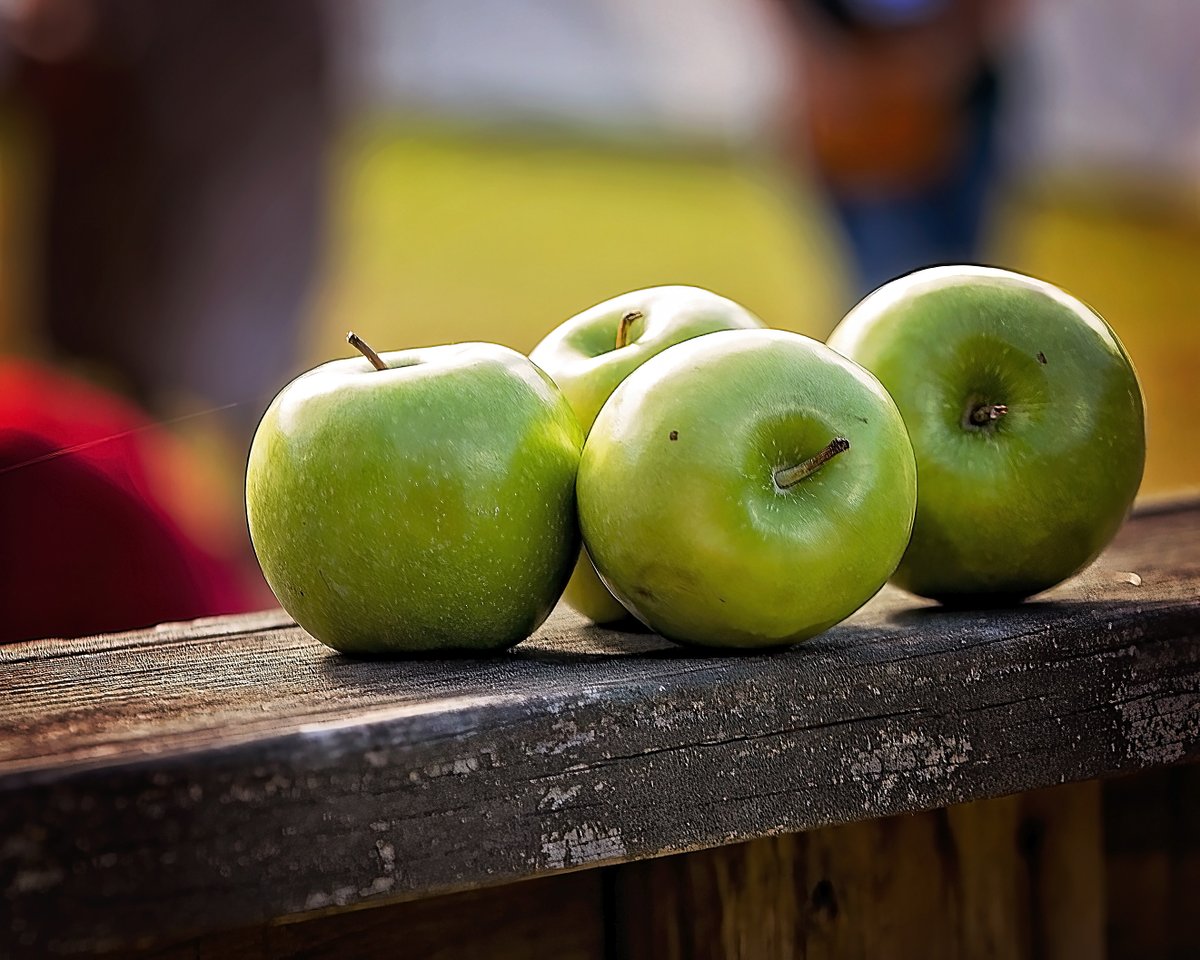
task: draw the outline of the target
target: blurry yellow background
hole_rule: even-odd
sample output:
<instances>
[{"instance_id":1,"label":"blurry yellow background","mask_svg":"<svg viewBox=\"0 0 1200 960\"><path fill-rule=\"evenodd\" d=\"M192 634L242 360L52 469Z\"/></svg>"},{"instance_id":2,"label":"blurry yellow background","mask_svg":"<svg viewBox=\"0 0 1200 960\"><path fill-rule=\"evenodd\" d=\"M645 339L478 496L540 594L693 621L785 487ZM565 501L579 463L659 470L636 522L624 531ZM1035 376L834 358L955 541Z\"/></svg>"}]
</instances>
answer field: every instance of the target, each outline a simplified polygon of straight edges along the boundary
<instances>
[{"instance_id":1,"label":"blurry yellow background","mask_svg":"<svg viewBox=\"0 0 1200 960\"><path fill-rule=\"evenodd\" d=\"M847 281L830 224L816 199L772 169L736 155L652 152L549 141L532 142L378 123L360 127L340 148L328 266L304 350L312 364L345 352L341 339L350 326L384 349L467 339L495 340L526 352L552 327L574 313L620 291L662 283L695 283L739 300L774 326L824 338L848 306ZM1143 496L1200 489L1200 451L1192 418L1200 396L1195 386L1200 354L1200 221L1144 201L1125 204L1045 189L1012 196L998 205L990 260L1058 283L1089 303L1114 326L1136 363L1147 399L1150 442Z\"/></svg>"},{"instance_id":2,"label":"blurry yellow background","mask_svg":"<svg viewBox=\"0 0 1200 960\"><path fill-rule=\"evenodd\" d=\"M1084 300L1104 316L1124 343L1137 369L1146 401L1148 428L1148 456L1141 496L1167 495L1200 489L1200 444L1194 416L1200 397L1200 270L1200 222L1159 207L1146 210L1135 204L1124 206L1076 196L1051 194L1012 201L1001 218L996 243L997 261L1055 282Z\"/></svg>"},{"instance_id":3,"label":"blurry yellow background","mask_svg":"<svg viewBox=\"0 0 1200 960\"><path fill-rule=\"evenodd\" d=\"M812 200L769 171L729 155L583 145L567 141L498 138L384 124L365 128L348 138L341 151L329 272L309 353L313 359L327 356L348 323L386 346L409 346L468 339L496 340L527 353L551 328L580 310L625 290L667 283L696 283L740 301L772 324L819 336L835 324L841 302L840 262L827 249L828 233ZM780 202L790 191L795 203Z\"/></svg>"},{"instance_id":4,"label":"blurry yellow background","mask_svg":"<svg viewBox=\"0 0 1200 960\"><path fill-rule=\"evenodd\" d=\"M697 283L743 302L771 324L822 338L849 304L839 247L818 201L768 166L740 155L584 145L570 140L502 138L390 121L359 123L338 146L326 263L302 342L309 365L347 352L343 335L351 326L383 349L467 339L495 340L527 352L552 326L585 307L627 289L663 283ZM1147 399L1150 439L1144 497L1200 490L1200 450L1194 425L1200 346L1200 220L1169 205L1045 189L1009 196L998 208L990 260L1058 283L1096 307L1117 330L1138 367ZM0 351L21 353L27 345L29 234L16 226L37 172L11 122L0 118Z\"/></svg>"}]
</instances>

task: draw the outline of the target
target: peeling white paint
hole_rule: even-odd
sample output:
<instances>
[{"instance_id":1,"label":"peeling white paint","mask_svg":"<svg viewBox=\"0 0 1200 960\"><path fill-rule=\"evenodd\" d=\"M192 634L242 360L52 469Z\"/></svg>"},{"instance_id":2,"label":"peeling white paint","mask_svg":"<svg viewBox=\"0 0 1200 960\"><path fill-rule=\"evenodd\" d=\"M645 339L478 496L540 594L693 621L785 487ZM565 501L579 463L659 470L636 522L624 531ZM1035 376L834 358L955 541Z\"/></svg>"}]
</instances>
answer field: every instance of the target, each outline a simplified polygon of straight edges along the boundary
<instances>
[{"instance_id":1,"label":"peeling white paint","mask_svg":"<svg viewBox=\"0 0 1200 960\"><path fill-rule=\"evenodd\" d=\"M651 712L651 719L653 726L657 729L667 731L680 727L689 728L704 718L705 714L705 705L698 701L693 701L686 705L674 704L656 705Z\"/></svg>"},{"instance_id":2,"label":"peeling white paint","mask_svg":"<svg viewBox=\"0 0 1200 960\"><path fill-rule=\"evenodd\" d=\"M470 774L488 766L479 756L468 756L455 758L439 763L426 766L421 770L425 777L433 779L445 776L460 776Z\"/></svg>"},{"instance_id":3,"label":"peeling white paint","mask_svg":"<svg viewBox=\"0 0 1200 960\"><path fill-rule=\"evenodd\" d=\"M394 848L391 843L383 840L377 840L375 846L384 872L388 874L394 873L396 860Z\"/></svg>"},{"instance_id":4,"label":"peeling white paint","mask_svg":"<svg viewBox=\"0 0 1200 960\"><path fill-rule=\"evenodd\" d=\"M395 882L394 878L390 876L383 876L374 878L370 885L365 887L360 888L358 892L360 896L365 897L387 892L393 889Z\"/></svg>"},{"instance_id":5,"label":"peeling white paint","mask_svg":"<svg viewBox=\"0 0 1200 960\"><path fill-rule=\"evenodd\" d=\"M380 768L386 766L388 762L388 753L384 750L369 750L363 754L364 759L369 766L376 768Z\"/></svg>"},{"instance_id":6,"label":"peeling white paint","mask_svg":"<svg viewBox=\"0 0 1200 960\"><path fill-rule=\"evenodd\" d=\"M556 786L550 788L539 801L538 809L544 811L551 810L558 810L577 796L581 789L581 785L577 784L565 789Z\"/></svg>"},{"instance_id":7,"label":"peeling white paint","mask_svg":"<svg viewBox=\"0 0 1200 960\"><path fill-rule=\"evenodd\" d=\"M973 748L969 738L955 735L933 737L919 731L905 731L896 736L884 736L877 748L859 751L851 761L849 768L852 778L877 788L873 799L878 803L886 803L896 788L902 784L910 787L915 782L931 782L946 777L968 761Z\"/></svg>"},{"instance_id":8,"label":"peeling white paint","mask_svg":"<svg viewBox=\"0 0 1200 960\"><path fill-rule=\"evenodd\" d=\"M1128 756L1149 765L1163 765L1175 762L1184 756L1189 745L1200 739L1200 711L1196 707L1196 697L1194 693L1162 695L1140 686L1127 694L1131 699L1123 699L1118 708L1125 730Z\"/></svg>"},{"instance_id":9,"label":"peeling white paint","mask_svg":"<svg viewBox=\"0 0 1200 960\"><path fill-rule=\"evenodd\" d=\"M345 906L351 902L356 893L355 887L350 886L344 886L327 893L326 892L316 891L308 895L305 902L305 910L320 909L331 906Z\"/></svg>"},{"instance_id":10,"label":"peeling white paint","mask_svg":"<svg viewBox=\"0 0 1200 960\"><path fill-rule=\"evenodd\" d=\"M573 718L557 720L551 728L562 737L539 742L530 749L533 754L555 756L594 741L596 737L595 729L587 729L581 732Z\"/></svg>"},{"instance_id":11,"label":"peeling white paint","mask_svg":"<svg viewBox=\"0 0 1200 960\"><path fill-rule=\"evenodd\" d=\"M419 769L408 771L408 781L416 783L424 780L435 779L447 776L465 776L483 770L492 769L500 765L497 761L493 750L485 749L474 755L464 756L429 765Z\"/></svg>"},{"instance_id":12,"label":"peeling white paint","mask_svg":"<svg viewBox=\"0 0 1200 960\"><path fill-rule=\"evenodd\" d=\"M541 848L544 865L552 869L584 864L600 860L620 858L626 856L626 848L619 830L615 828L604 829L589 823L585 823L564 833L554 832L542 835Z\"/></svg>"}]
</instances>

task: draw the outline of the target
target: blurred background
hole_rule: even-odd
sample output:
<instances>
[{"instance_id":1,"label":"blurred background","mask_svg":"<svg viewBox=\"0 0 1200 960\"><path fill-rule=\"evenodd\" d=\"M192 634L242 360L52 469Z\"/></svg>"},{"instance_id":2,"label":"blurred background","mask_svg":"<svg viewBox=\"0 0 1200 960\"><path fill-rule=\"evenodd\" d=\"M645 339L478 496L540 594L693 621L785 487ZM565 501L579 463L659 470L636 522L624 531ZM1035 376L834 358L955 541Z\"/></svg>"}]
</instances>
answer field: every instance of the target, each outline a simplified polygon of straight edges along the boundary
<instances>
[{"instance_id":1,"label":"blurred background","mask_svg":"<svg viewBox=\"0 0 1200 960\"><path fill-rule=\"evenodd\" d=\"M91 632L270 605L245 538L241 488L245 451L256 420L276 390L299 370L348 352L343 335L352 327L380 349L484 338L527 352L551 327L591 304L628 289L665 283L695 283L741 301L772 325L823 338L858 297L891 277L935 262L988 262L1047 278L1092 304L1118 331L1138 367L1147 396L1151 441L1143 496L1173 496L1200 487L1200 454L1193 425L1200 330L1200 3L1166 0L1147 7L1118 0L496 0L259 0L235 5L206 0L0 0L0 605L3 639Z\"/></svg>"}]
</instances>

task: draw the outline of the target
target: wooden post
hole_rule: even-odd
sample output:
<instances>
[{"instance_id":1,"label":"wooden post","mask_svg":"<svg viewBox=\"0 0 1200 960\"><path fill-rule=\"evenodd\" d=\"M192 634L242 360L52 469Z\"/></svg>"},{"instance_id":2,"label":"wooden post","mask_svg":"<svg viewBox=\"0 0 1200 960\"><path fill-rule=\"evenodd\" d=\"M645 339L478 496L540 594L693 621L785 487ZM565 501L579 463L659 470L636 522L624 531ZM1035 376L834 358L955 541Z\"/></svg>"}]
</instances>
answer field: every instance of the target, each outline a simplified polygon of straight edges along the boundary
<instances>
[{"instance_id":1,"label":"wooden post","mask_svg":"<svg viewBox=\"0 0 1200 960\"><path fill-rule=\"evenodd\" d=\"M617 955L635 958L762 958L805 958L809 960L978 958L1060 960L1103 956L1103 880L1099 785L1090 782L904 816L892 817L623 866L611 870L611 931Z\"/></svg>"},{"instance_id":2,"label":"wooden post","mask_svg":"<svg viewBox=\"0 0 1200 960\"><path fill-rule=\"evenodd\" d=\"M1200 958L1200 763L1108 781L1103 787L1105 848L1108 878L1106 904L1108 944L1111 958Z\"/></svg>"},{"instance_id":3,"label":"wooden post","mask_svg":"<svg viewBox=\"0 0 1200 960\"><path fill-rule=\"evenodd\" d=\"M601 873L593 871L396 904L381 909L352 911L290 923L282 922L202 937L149 953L141 952L116 955L139 960L274 960L329 957L341 960L472 960L483 956L491 960L523 960L539 956L559 960L604 960L604 938Z\"/></svg>"}]
</instances>

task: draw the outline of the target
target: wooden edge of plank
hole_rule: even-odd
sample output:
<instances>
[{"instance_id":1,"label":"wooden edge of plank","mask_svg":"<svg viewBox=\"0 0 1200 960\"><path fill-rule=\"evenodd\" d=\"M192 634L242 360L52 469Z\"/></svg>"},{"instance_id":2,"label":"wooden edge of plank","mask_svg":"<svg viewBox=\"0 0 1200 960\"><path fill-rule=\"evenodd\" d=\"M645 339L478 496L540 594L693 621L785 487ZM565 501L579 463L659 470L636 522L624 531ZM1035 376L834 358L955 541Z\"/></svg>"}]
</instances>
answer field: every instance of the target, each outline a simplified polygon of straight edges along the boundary
<instances>
[{"instance_id":1,"label":"wooden edge of plank","mask_svg":"<svg viewBox=\"0 0 1200 960\"><path fill-rule=\"evenodd\" d=\"M897 664L830 648L821 673L783 657L744 662L732 678L714 685L712 670L683 671L653 690L631 685L589 691L539 709L503 698L468 709L319 725L267 740L11 781L0 806L0 885L21 937L50 952L67 952L433 895L931 807L1196 759L1200 754L1200 660L1195 603L1181 602L1113 615L1103 611L1064 623L1051 659L1044 632L1024 632L965 649L952 643Z\"/></svg>"}]
</instances>

